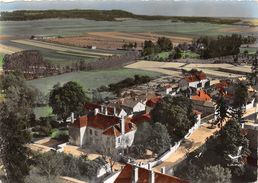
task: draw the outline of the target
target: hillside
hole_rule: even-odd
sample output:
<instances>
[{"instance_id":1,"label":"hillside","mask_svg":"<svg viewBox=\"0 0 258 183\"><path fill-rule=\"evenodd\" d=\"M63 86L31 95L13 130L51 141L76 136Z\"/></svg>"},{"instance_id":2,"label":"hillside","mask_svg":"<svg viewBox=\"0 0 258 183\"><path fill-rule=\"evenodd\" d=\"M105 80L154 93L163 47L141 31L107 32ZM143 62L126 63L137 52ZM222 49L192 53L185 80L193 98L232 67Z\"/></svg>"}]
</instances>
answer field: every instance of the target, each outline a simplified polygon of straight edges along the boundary
<instances>
[{"instance_id":1,"label":"hillside","mask_svg":"<svg viewBox=\"0 0 258 183\"><path fill-rule=\"evenodd\" d=\"M98 21L115 21L122 18L132 18L142 20L170 20L174 22L180 21L187 22L203 22L221 24L233 24L241 22L241 19L229 18L224 18L202 17L186 17L164 16L159 16L137 15L126 11L118 10L83 10L75 9L73 10L22 10L10 12L1 12L0 21L15 21L34 20L54 18L81 18Z\"/></svg>"}]
</instances>

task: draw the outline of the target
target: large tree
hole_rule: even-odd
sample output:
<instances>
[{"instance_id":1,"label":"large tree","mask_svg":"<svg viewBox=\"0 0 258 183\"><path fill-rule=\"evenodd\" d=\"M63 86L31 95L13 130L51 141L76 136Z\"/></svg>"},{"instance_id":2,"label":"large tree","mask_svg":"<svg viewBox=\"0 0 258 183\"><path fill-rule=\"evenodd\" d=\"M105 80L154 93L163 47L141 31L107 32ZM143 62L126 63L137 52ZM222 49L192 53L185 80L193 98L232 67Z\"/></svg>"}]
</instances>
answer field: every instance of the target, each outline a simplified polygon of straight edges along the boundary
<instances>
[{"instance_id":1,"label":"large tree","mask_svg":"<svg viewBox=\"0 0 258 183\"><path fill-rule=\"evenodd\" d=\"M157 44L159 47L161 51L171 51L173 47L173 45L170 39L165 37L162 37L158 38Z\"/></svg>"},{"instance_id":2,"label":"large tree","mask_svg":"<svg viewBox=\"0 0 258 183\"><path fill-rule=\"evenodd\" d=\"M147 147L155 153L158 154L160 154L164 152L169 149L171 141L170 136L166 128L163 124L157 122L157 123L154 124L151 131L150 130L151 135L149 137L146 142Z\"/></svg>"},{"instance_id":3,"label":"large tree","mask_svg":"<svg viewBox=\"0 0 258 183\"><path fill-rule=\"evenodd\" d=\"M3 103L1 103L0 108L0 157L3 163L4 168L7 174L7 181L10 182L23 183L25 177L29 172L30 160L29 162L30 151L25 145L30 142L30 134L28 130L32 114L32 106L36 95L34 90L26 85L23 77L19 74L15 73L7 76L3 79L3 89L5 94L5 98Z\"/></svg>"},{"instance_id":4,"label":"large tree","mask_svg":"<svg viewBox=\"0 0 258 183\"><path fill-rule=\"evenodd\" d=\"M206 182L213 183L227 183L231 182L231 176L232 178L231 171L227 168L223 168L222 166L218 165L214 166L209 166L205 167L201 170L199 171L199 175L197 183L198 182L203 183L208 183Z\"/></svg>"},{"instance_id":5,"label":"large tree","mask_svg":"<svg viewBox=\"0 0 258 183\"><path fill-rule=\"evenodd\" d=\"M216 118L217 116L216 124L219 124L221 128L222 126L222 124L225 119L229 117L230 117L229 108L228 104L225 101L224 97L223 96L219 97L219 98L216 103L217 103L216 106Z\"/></svg>"},{"instance_id":6,"label":"large tree","mask_svg":"<svg viewBox=\"0 0 258 183\"><path fill-rule=\"evenodd\" d=\"M89 100L84 91L82 87L78 83L71 81L69 82L68 82L62 86L58 85L54 86L54 87L50 94L49 100L49 104L52 108L53 109L53 113L55 114L65 122L72 112L77 116L83 113L83 108L85 104Z\"/></svg>"},{"instance_id":7,"label":"large tree","mask_svg":"<svg viewBox=\"0 0 258 183\"><path fill-rule=\"evenodd\" d=\"M243 114L243 107L246 105L248 97L248 92L247 88L246 83L240 81L234 85L234 90L233 101L232 105L234 113L233 113L235 118L240 122L242 118Z\"/></svg>"},{"instance_id":8,"label":"large tree","mask_svg":"<svg viewBox=\"0 0 258 183\"><path fill-rule=\"evenodd\" d=\"M151 112L151 115L154 122L160 122L160 123L165 125L168 130L169 135L170 134L172 142L176 142L182 138L187 134L189 129L193 126L196 121L196 118L193 112L192 104L191 100L185 97L180 96L178 97L166 96L159 102L157 104L153 109Z\"/></svg>"}]
</instances>

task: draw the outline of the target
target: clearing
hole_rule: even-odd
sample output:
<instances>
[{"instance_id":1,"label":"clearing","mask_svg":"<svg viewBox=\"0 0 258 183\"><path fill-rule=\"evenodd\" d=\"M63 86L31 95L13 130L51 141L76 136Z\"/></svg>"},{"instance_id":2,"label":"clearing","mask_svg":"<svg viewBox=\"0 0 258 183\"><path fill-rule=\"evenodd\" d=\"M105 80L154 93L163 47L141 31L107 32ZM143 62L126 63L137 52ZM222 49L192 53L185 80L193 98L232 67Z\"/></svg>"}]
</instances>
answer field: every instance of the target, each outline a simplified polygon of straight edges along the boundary
<instances>
[{"instance_id":1,"label":"clearing","mask_svg":"<svg viewBox=\"0 0 258 183\"><path fill-rule=\"evenodd\" d=\"M161 75L160 73L145 71L133 69L119 69L115 70L104 70L98 71L80 72L76 72L59 75L50 77L27 81L28 84L33 86L37 88L42 92L45 94L49 93L53 86L58 83L63 84L69 81L75 81L82 85L86 91L100 87L100 86L118 82L128 77L132 77L135 75L147 75L152 77L156 77Z\"/></svg>"},{"instance_id":2,"label":"clearing","mask_svg":"<svg viewBox=\"0 0 258 183\"><path fill-rule=\"evenodd\" d=\"M245 73L251 73L251 66L234 66L230 64L189 64L173 62L166 62L146 61L139 61L137 62L126 66L126 68L139 69L149 71L159 72L165 74L180 77L181 75L181 70L184 69L186 70L197 69L201 70L210 76L221 77L240 77Z\"/></svg>"}]
</instances>

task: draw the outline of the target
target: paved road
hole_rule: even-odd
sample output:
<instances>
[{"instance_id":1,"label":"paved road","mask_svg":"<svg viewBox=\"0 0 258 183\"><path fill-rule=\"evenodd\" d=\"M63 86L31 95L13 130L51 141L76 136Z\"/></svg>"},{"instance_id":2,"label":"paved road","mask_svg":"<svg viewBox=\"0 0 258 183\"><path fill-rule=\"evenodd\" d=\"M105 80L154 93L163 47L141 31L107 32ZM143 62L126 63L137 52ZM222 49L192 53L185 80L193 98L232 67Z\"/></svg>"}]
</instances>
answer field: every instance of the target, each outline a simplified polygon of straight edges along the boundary
<instances>
[{"instance_id":1,"label":"paved road","mask_svg":"<svg viewBox=\"0 0 258 183\"><path fill-rule=\"evenodd\" d=\"M199 129L198 129L190 135L186 140L193 144L192 145L190 148L185 145L182 143L176 152L171 155L168 159L161 164L153 168L153 170L158 171L160 171L162 167L166 167L166 170L168 170L183 160L188 156L185 156L189 153L194 151L203 145L206 141L206 139L210 137L220 130L220 128L216 128L214 129L208 128L212 125L204 123ZM249 116L255 113L256 112L255 108L253 108L249 110L244 114L244 117ZM223 123L223 127L225 124L227 123Z\"/></svg>"}]
</instances>

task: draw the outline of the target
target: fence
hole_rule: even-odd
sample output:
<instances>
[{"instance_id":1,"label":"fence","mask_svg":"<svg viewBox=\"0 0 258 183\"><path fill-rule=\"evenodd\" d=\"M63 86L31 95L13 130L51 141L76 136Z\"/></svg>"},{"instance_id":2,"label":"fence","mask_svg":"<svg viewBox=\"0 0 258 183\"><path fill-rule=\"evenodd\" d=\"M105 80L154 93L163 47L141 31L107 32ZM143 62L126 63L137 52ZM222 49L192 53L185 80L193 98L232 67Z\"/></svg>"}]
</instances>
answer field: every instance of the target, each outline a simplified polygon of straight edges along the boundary
<instances>
[{"instance_id":1,"label":"fence","mask_svg":"<svg viewBox=\"0 0 258 183\"><path fill-rule=\"evenodd\" d=\"M173 153L177 152L176 151L180 146L183 141L192 134L195 130L199 128L201 124L201 121L199 121L190 129L189 130L187 134L186 134L184 138L177 142L176 143L173 147L171 147L165 152L153 161L147 162L149 163L144 163L140 162L138 166L143 168L147 168L149 169L160 164L170 157ZM128 160L129 163L130 161L130 159L126 159Z\"/></svg>"}]
</instances>

